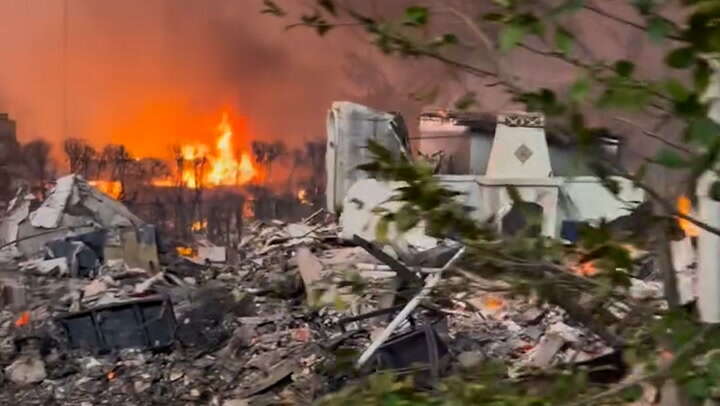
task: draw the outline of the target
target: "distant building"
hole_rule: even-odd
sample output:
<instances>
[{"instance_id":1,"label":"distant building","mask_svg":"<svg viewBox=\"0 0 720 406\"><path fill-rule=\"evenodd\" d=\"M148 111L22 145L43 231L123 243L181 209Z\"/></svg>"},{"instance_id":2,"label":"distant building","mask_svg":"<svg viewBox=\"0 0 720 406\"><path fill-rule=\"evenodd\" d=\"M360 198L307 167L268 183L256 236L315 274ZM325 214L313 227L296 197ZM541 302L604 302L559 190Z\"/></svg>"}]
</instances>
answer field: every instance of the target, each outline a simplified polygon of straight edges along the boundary
<instances>
[{"instance_id":1,"label":"distant building","mask_svg":"<svg viewBox=\"0 0 720 406\"><path fill-rule=\"evenodd\" d=\"M466 174L485 175L496 128L496 117L490 114L467 112L454 112L442 110L425 111L420 115L419 130L420 135L415 141L416 149L424 155L432 155L442 151L444 157L440 169L440 174ZM553 176L594 176L593 172L583 164L572 137L562 136L549 129L547 133ZM607 135L600 138L600 146L608 155L617 159L621 158L621 141L618 137Z\"/></svg>"}]
</instances>

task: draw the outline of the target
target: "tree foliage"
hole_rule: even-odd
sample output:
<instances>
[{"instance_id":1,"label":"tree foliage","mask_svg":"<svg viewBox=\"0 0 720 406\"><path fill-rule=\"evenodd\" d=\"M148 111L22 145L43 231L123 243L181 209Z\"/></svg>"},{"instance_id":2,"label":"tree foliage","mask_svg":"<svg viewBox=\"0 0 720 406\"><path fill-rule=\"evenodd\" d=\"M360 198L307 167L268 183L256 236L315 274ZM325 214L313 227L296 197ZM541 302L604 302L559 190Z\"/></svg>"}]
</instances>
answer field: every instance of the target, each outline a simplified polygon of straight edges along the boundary
<instances>
[{"instance_id":1,"label":"tree foliage","mask_svg":"<svg viewBox=\"0 0 720 406\"><path fill-rule=\"evenodd\" d=\"M464 12L439 2L419 1L398 14L372 15L351 2L321 0L287 26L312 28L322 36L340 27L361 27L370 43L389 56L437 61L483 81L489 86L499 86L530 111L542 111L566 134L571 134L582 148L591 146L598 137L609 132L607 128L589 124L588 112L625 113L650 117L661 127L674 122L682 135L681 142L658 134L656 129L642 127L640 133L664 145L634 173L620 165L589 155L585 158L612 191L617 189L612 176L626 177L646 191L653 208L648 215L645 232L658 236L656 250L666 250L674 218L682 217L709 232L720 234L719 230L676 210L674 202L647 182L646 175L657 168L677 173L685 179L686 193L692 195L698 178L709 171L717 172L720 149L719 124L708 117L712 101L706 97L713 71L720 63L720 1L714 0L617 0L633 13L615 14L606 7L609 1L571 0L547 1L525 0L493 0L480 13ZM387 375L375 375L361 385L351 386L323 401L327 404L428 405L492 404L497 405L621 404L636 401L648 385L662 387L667 381L677 385L689 403L718 398L720 369L718 329L701 324L695 315L678 307L668 293L669 310L649 309L626 294L630 276L636 271L624 245L627 241L603 224L583 229L581 241L571 248L551 239L522 234L507 240L495 235L490 227L471 220L453 192L442 187L433 175L434 169L405 159L395 160L383 147L371 144L376 161L362 167L378 178L404 182L393 199L403 203L398 211L384 213L378 228L381 238L393 223L401 232L422 223L431 235L459 240L468 247L469 258L462 264L470 281L475 274L509 281L518 292L536 293L545 300L564 308L569 314L621 350L634 372L632 377L610 386L591 383L585 372L569 365L543 374L511 379L505 368L489 369L483 374L451 377L433 393L419 393L408 383ZM635 60L588 57L571 21L582 13L644 33L644 41L662 50L666 73L648 77ZM575 76L566 89L527 88L505 67L505 58L514 52L524 52L561 62L571 67ZM567 265L568 256L596 261L602 271L591 278L574 273ZM622 305L636 322L608 320L602 310L614 304ZM294 18L280 2L265 0L265 13L284 18ZM460 55L479 51L492 56L482 65ZM667 257L661 266L667 284L673 286L673 267ZM471 92L459 98L456 109L472 107L476 94ZM593 308L582 307L575 298L591 293ZM449 15L456 17L459 24L433 24L439 18ZM470 31L476 41L466 40Z\"/></svg>"}]
</instances>

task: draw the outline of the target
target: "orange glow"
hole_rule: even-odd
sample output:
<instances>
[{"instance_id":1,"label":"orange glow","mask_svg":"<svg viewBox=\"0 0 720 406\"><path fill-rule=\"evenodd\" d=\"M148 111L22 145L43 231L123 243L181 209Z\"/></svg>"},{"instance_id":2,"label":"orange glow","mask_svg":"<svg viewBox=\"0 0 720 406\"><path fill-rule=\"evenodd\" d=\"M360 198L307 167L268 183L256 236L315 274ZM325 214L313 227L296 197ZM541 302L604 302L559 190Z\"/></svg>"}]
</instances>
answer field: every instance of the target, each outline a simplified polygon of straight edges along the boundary
<instances>
[{"instance_id":1,"label":"orange glow","mask_svg":"<svg viewBox=\"0 0 720 406\"><path fill-rule=\"evenodd\" d=\"M227 113L223 113L221 121L217 128L219 135L215 143L215 147L211 149L207 144L182 144L177 152L179 161L182 166L180 184L190 188L228 186L240 186L260 178L261 172L254 163L250 154L246 151L235 149L234 140L235 134ZM161 187L179 186L177 181L166 178L153 180L153 185Z\"/></svg>"},{"instance_id":2,"label":"orange glow","mask_svg":"<svg viewBox=\"0 0 720 406\"><path fill-rule=\"evenodd\" d=\"M576 274L587 277L596 275L599 271L592 262L584 262L573 267L573 270Z\"/></svg>"},{"instance_id":3,"label":"orange glow","mask_svg":"<svg viewBox=\"0 0 720 406\"><path fill-rule=\"evenodd\" d=\"M243 209L243 218L251 219L256 217L255 216L254 204L254 200L251 196L249 199L244 202Z\"/></svg>"},{"instance_id":4,"label":"orange glow","mask_svg":"<svg viewBox=\"0 0 720 406\"><path fill-rule=\"evenodd\" d=\"M304 189L300 189L297 193L297 198L299 202L303 204L310 205L311 203L309 199L308 198L308 194L306 190Z\"/></svg>"},{"instance_id":5,"label":"orange glow","mask_svg":"<svg viewBox=\"0 0 720 406\"><path fill-rule=\"evenodd\" d=\"M191 231L196 232L202 231L206 229L208 224L207 220L204 220L200 221L196 221L192 224L191 229Z\"/></svg>"},{"instance_id":6,"label":"orange glow","mask_svg":"<svg viewBox=\"0 0 720 406\"><path fill-rule=\"evenodd\" d=\"M176 247L176 251L178 255L183 256L189 257L193 256L193 249L190 247L178 247L180 246Z\"/></svg>"},{"instance_id":7,"label":"orange glow","mask_svg":"<svg viewBox=\"0 0 720 406\"><path fill-rule=\"evenodd\" d=\"M115 199L117 199L121 196L122 192L122 186L121 182L117 181L93 180L88 181L89 184L104 193Z\"/></svg>"},{"instance_id":8,"label":"orange glow","mask_svg":"<svg viewBox=\"0 0 720 406\"><path fill-rule=\"evenodd\" d=\"M683 230L688 237L697 237L699 234L699 230L697 226L689 221L681 218L677 218L678 224ZM692 203L690 199L685 196L680 196L677 201L677 208L678 212L684 215L690 215L692 210Z\"/></svg>"},{"instance_id":9,"label":"orange glow","mask_svg":"<svg viewBox=\"0 0 720 406\"><path fill-rule=\"evenodd\" d=\"M29 324L30 320L30 312L26 311L25 310L15 322L15 326L19 328Z\"/></svg>"},{"instance_id":10,"label":"orange glow","mask_svg":"<svg viewBox=\"0 0 720 406\"><path fill-rule=\"evenodd\" d=\"M113 371L111 371L107 373L107 379L110 381L116 378L117 374Z\"/></svg>"},{"instance_id":11,"label":"orange glow","mask_svg":"<svg viewBox=\"0 0 720 406\"><path fill-rule=\"evenodd\" d=\"M502 298L495 296L487 296L483 301L483 305L485 310L492 311L497 311L501 309L505 306L505 302Z\"/></svg>"}]
</instances>

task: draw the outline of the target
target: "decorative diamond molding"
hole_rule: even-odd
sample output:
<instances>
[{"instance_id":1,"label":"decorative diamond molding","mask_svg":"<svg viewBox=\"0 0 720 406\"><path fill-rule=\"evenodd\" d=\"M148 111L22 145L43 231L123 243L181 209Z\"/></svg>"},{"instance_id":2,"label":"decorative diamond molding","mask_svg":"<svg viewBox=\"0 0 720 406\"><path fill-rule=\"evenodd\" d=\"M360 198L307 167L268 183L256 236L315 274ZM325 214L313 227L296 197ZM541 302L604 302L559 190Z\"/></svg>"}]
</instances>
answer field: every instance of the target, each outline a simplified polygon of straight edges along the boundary
<instances>
[{"instance_id":1,"label":"decorative diamond molding","mask_svg":"<svg viewBox=\"0 0 720 406\"><path fill-rule=\"evenodd\" d=\"M510 127L520 127L543 128L545 123L545 116L541 113L506 113L499 116L498 122Z\"/></svg>"},{"instance_id":2,"label":"decorative diamond molding","mask_svg":"<svg viewBox=\"0 0 720 406\"><path fill-rule=\"evenodd\" d=\"M533 154L533 151L528 147L524 144L521 145L521 146L517 148L514 154L523 165L527 160L529 160Z\"/></svg>"}]
</instances>

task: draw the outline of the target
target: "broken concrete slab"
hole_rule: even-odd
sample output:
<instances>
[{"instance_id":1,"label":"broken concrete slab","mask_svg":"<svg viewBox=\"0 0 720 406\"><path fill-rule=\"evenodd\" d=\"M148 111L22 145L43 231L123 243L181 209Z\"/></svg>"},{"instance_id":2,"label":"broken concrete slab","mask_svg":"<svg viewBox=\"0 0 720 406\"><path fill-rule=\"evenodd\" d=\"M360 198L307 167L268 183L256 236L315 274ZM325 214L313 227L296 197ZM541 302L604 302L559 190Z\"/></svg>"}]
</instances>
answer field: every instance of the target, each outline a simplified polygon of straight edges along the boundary
<instances>
[{"instance_id":1,"label":"broken concrete slab","mask_svg":"<svg viewBox=\"0 0 720 406\"><path fill-rule=\"evenodd\" d=\"M298 264L298 268L306 290L308 301L311 306L315 303L316 296L313 289L313 285L322 279L323 264L319 260L307 247L301 247L297 249L296 256Z\"/></svg>"},{"instance_id":2,"label":"broken concrete slab","mask_svg":"<svg viewBox=\"0 0 720 406\"><path fill-rule=\"evenodd\" d=\"M372 156L367 147L369 141L373 140L391 151L396 157L403 153L408 155L409 143L406 128L401 116L397 114L381 112L362 105L349 102L334 102L328 114L327 123L327 138L326 161L327 181L326 185L327 207L331 213L337 213L343 210L345 197L352 185L359 179L364 179L368 177L366 173L356 168L360 165L370 162Z\"/></svg>"},{"instance_id":3,"label":"broken concrete slab","mask_svg":"<svg viewBox=\"0 0 720 406\"><path fill-rule=\"evenodd\" d=\"M381 217L374 210L378 208L383 208L392 212L397 210L402 206L402 202L388 202L395 193L395 189L405 184L401 182L383 182L373 179L364 179L353 184L349 189L343 202L343 209L339 220L342 230L339 236L345 240L352 240L357 235L368 241L378 241L376 229ZM392 241L401 249L408 251L407 247L413 247L417 250L428 250L438 245L437 239L425 235L422 224L404 233L399 233L392 223L386 237L388 241Z\"/></svg>"},{"instance_id":4,"label":"broken concrete slab","mask_svg":"<svg viewBox=\"0 0 720 406\"><path fill-rule=\"evenodd\" d=\"M28 217L32 201L35 200L35 196L27 192L26 188L19 188L15 196L10 202L4 217L0 222L0 245L9 244L18 239L19 224ZM15 247L14 243L11 247Z\"/></svg>"},{"instance_id":5,"label":"broken concrete slab","mask_svg":"<svg viewBox=\"0 0 720 406\"><path fill-rule=\"evenodd\" d=\"M47 376L45 364L41 358L37 355L24 355L19 357L10 365L5 370L5 374L10 381L17 385L27 385L42 382Z\"/></svg>"},{"instance_id":6,"label":"broken concrete slab","mask_svg":"<svg viewBox=\"0 0 720 406\"><path fill-rule=\"evenodd\" d=\"M0 281L0 309L6 307L12 310L17 310L26 308L27 304L27 292L25 286L22 286L17 280L6 278L2 278Z\"/></svg>"},{"instance_id":7,"label":"broken concrete slab","mask_svg":"<svg viewBox=\"0 0 720 406\"><path fill-rule=\"evenodd\" d=\"M544 369L550 366L552 361L555 356L565 344L565 339L557 333L549 333L542 337L539 344L533 349L529 364L535 367Z\"/></svg>"},{"instance_id":8,"label":"broken concrete slab","mask_svg":"<svg viewBox=\"0 0 720 406\"><path fill-rule=\"evenodd\" d=\"M227 262L227 251L226 247L216 246L209 247L205 246L200 246L202 247L198 247L198 252L197 259L204 263L208 262L212 264L221 264Z\"/></svg>"},{"instance_id":9,"label":"broken concrete slab","mask_svg":"<svg viewBox=\"0 0 720 406\"><path fill-rule=\"evenodd\" d=\"M46 275L55 274L62 276L70 275L70 267L67 258L63 257L62 258L46 259L48 260L38 259L23 262L19 264L19 269L22 271L34 271L40 274Z\"/></svg>"}]
</instances>

